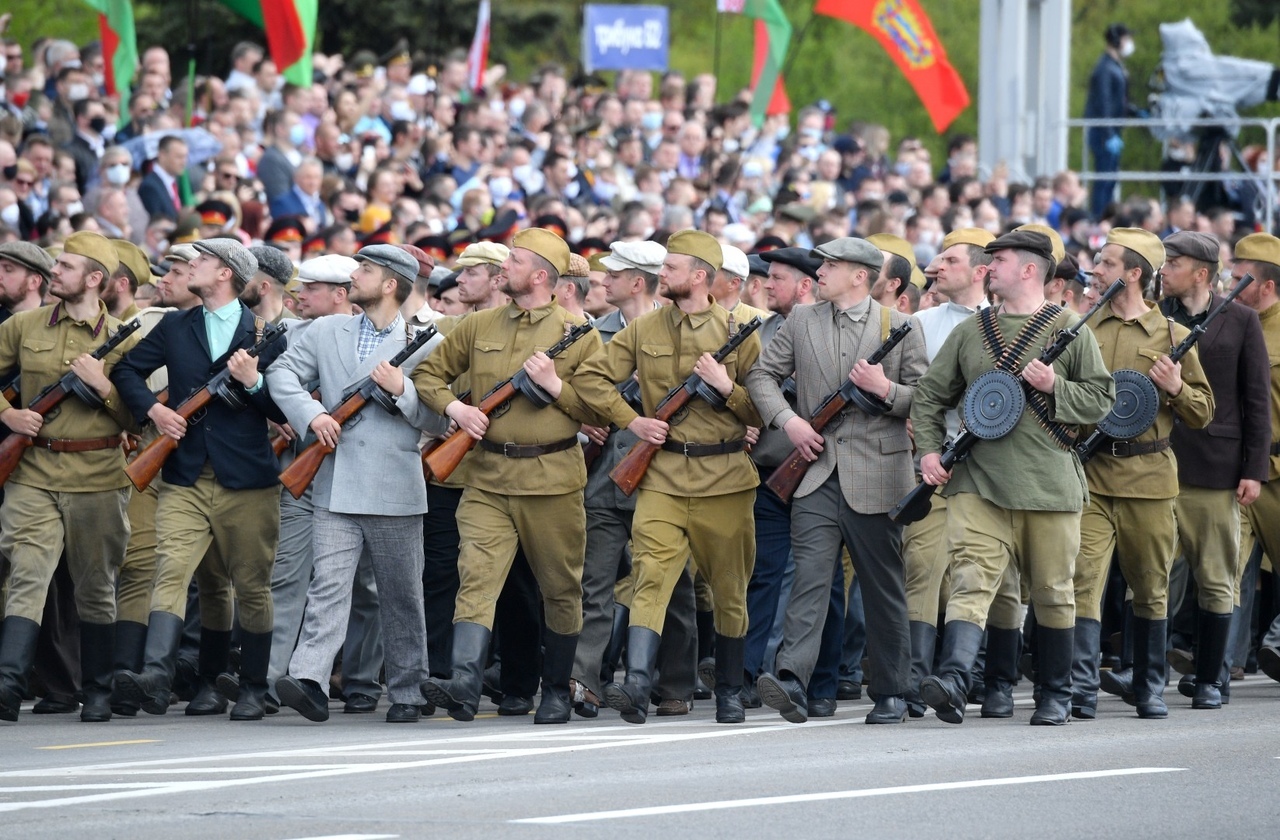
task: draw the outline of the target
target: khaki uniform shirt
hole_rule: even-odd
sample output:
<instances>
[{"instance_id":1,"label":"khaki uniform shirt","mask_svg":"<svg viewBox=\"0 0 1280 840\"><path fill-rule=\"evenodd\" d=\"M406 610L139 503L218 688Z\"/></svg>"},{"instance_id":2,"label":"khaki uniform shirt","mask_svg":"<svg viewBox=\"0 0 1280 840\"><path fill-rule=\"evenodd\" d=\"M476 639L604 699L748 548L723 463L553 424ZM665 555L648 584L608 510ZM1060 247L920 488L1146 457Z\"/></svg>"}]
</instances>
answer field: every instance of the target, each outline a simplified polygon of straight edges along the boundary
<instances>
[{"instance_id":1,"label":"khaki uniform shirt","mask_svg":"<svg viewBox=\"0 0 1280 840\"><path fill-rule=\"evenodd\" d=\"M614 385L638 371L645 414L651 418L672 387L682 385L703 353L714 353L727 342L729 313L709 298L710 308L690 316L673 304L647 314L630 323L581 368L574 382L583 401L620 428L625 428L639 415L624 401ZM705 444L742 440L748 427L764 425L745 388L746 374L760 355L759 335L753 333L723 362L734 385L725 410L718 411L696 395L688 402L687 415L669 428L668 442ZM733 493L757 487L759 475L746 452L696 457L658 450L639 487L681 497L702 497Z\"/></svg>"},{"instance_id":2,"label":"khaki uniform shirt","mask_svg":"<svg viewBox=\"0 0 1280 840\"><path fill-rule=\"evenodd\" d=\"M0 370L20 368L20 406L15 406L0 395L0 411L28 406L37 394L63 377L74 359L101 346L121 325L100 303L98 319L88 323L71 318L61 303L17 314L0 326ZM34 447L28 449L8 480L50 491L69 492L96 492L129 487L122 448L83 452L54 452ZM138 430L133 417L113 384L102 409L91 407L73 395L66 398L39 431L42 437L65 439L91 439L119 435L123 429ZM103 360L108 376L119 359L141 339L135 333Z\"/></svg>"},{"instance_id":3,"label":"khaki uniform shirt","mask_svg":"<svg viewBox=\"0 0 1280 840\"><path fill-rule=\"evenodd\" d=\"M1121 458L1111 456L1106 445L1084 467L1090 491L1110 496L1147 499L1168 499L1178 496L1177 460L1172 449ZM1132 369L1147 375L1156 360L1170 352L1170 323L1158 309L1152 309L1135 320L1127 321L1115 314L1108 302L1090 322L1107 370ZM1199 361L1195 347L1181 360L1183 388L1175 398L1156 388L1161 401L1154 426L1133 440L1142 443L1168 438L1173 428L1175 414L1192 429L1204 428L1213 417L1214 401L1208 381ZM1174 343L1180 342L1190 333L1186 328L1173 323L1172 334Z\"/></svg>"},{"instance_id":4,"label":"khaki uniform shirt","mask_svg":"<svg viewBox=\"0 0 1280 840\"><path fill-rule=\"evenodd\" d=\"M1271 438L1273 447L1280 439L1280 302L1259 313L1262 329L1268 352L1271 378ZM1269 470L1268 481L1274 481L1280 477L1280 455L1272 454L1269 461Z\"/></svg>"},{"instance_id":5,"label":"khaki uniform shirt","mask_svg":"<svg viewBox=\"0 0 1280 840\"><path fill-rule=\"evenodd\" d=\"M449 387L468 372L473 405L479 405L485 394L520 370L525 360L537 351L546 351L563 339L568 328L585 322L559 306L554 297L550 303L527 311L514 304L466 315L411 376L421 399L440 415L457 397ZM540 410L520 394L512 398L506 408L492 413L485 438L493 443L548 444L575 437L582 423L602 425L599 418L585 410L569 380L580 364L602 346L599 336L592 330L555 359L556 370L564 385L556 403ZM581 490L586 484L585 462L579 446L531 458L511 458L476 447L459 465L461 483L490 492L508 495L552 495Z\"/></svg>"}]
</instances>

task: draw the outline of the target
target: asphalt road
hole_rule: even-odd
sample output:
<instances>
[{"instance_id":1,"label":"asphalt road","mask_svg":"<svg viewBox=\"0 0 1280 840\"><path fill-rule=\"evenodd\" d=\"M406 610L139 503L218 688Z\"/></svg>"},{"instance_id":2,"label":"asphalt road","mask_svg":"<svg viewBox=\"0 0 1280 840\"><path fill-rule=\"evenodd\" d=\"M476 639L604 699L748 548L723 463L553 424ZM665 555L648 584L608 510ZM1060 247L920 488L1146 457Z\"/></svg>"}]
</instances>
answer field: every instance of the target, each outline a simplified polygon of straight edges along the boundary
<instances>
[{"instance_id":1,"label":"asphalt road","mask_svg":"<svg viewBox=\"0 0 1280 840\"><path fill-rule=\"evenodd\" d=\"M826 838L906 838L1273 837L1280 828L1280 685L1258 675L1232 685L1232 704L1220 711L1195 711L1171 687L1166 721L1140 721L1118 698L1104 698L1097 721L1056 728L1029 727L1030 692L1018 691L1018 711L1012 721L969 720L954 727L928 717L900 726L865 726L866 702L842 703L837 717L793 726L768 709L751 711L745 726L716 725L711 702L699 703L691 716L627 725L607 709L598 720L534 727L531 718L497 718L487 704L475 723L461 724L439 715L416 725L387 725L381 708L374 716L342 715L338 703L326 724L312 724L288 710L259 724L183 716L177 706L167 715L89 725L67 716L37 717L23 712L19 724L0 724L0 838L156 838L458 838Z\"/></svg>"}]
</instances>

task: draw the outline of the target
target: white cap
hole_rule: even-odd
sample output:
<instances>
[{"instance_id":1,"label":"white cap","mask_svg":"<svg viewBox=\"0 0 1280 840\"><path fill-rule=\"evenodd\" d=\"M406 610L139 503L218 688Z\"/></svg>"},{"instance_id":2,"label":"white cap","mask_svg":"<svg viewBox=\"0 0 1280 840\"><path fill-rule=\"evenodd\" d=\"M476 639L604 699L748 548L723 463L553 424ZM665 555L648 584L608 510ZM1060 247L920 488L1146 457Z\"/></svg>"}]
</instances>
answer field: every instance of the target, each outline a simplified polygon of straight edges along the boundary
<instances>
[{"instance_id":1,"label":"white cap","mask_svg":"<svg viewBox=\"0 0 1280 840\"><path fill-rule=\"evenodd\" d=\"M730 223L724 227L721 234L721 238L734 246L751 245L759 238L753 230L746 225L739 223Z\"/></svg>"},{"instance_id":2,"label":"white cap","mask_svg":"<svg viewBox=\"0 0 1280 840\"><path fill-rule=\"evenodd\" d=\"M314 283L347 284L351 283L351 275L358 266L358 262L353 258L336 254L326 254L303 262L298 270L298 281L302 283Z\"/></svg>"},{"instance_id":3,"label":"white cap","mask_svg":"<svg viewBox=\"0 0 1280 840\"><path fill-rule=\"evenodd\" d=\"M434 80L424 73L420 73L411 77L406 89L407 95L425 95L434 91L436 87Z\"/></svg>"},{"instance_id":4,"label":"white cap","mask_svg":"<svg viewBox=\"0 0 1280 840\"><path fill-rule=\"evenodd\" d=\"M618 241L611 244L611 253L601 258L600 263L611 271L638 270L653 274L660 272L667 255L666 249L657 243L649 241L628 242Z\"/></svg>"},{"instance_id":5,"label":"white cap","mask_svg":"<svg viewBox=\"0 0 1280 840\"><path fill-rule=\"evenodd\" d=\"M722 270L731 275L744 279L750 274L750 267L746 254L740 249L732 245L722 244L723 257Z\"/></svg>"}]
</instances>

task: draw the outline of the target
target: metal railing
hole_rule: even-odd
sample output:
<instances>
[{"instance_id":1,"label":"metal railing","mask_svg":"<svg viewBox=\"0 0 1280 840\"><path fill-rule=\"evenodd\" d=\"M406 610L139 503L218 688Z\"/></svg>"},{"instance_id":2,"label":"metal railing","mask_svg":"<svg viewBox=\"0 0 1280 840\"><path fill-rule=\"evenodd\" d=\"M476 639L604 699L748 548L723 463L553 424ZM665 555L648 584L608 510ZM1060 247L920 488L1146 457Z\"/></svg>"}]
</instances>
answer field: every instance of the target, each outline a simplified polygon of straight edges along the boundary
<instances>
[{"instance_id":1,"label":"metal railing","mask_svg":"<svg viewBox=\"0 0 1280 840\"><path fill-rule=\"evenodd\" d=\"M1204 119L1188 120L1163 118L1127 119L1071 119L1062 123L1069 129L1082 129L1082 160L1077 172L1082 182L1101 180L1124 182L1175 182L1179 183L1251 181L1258 186L1260 195L1264 197L1263 217L1266 231L1274 231L1277 196L1280 192L1277 182L1280 172L1259 173L1246 169L1216 172L1176 171L1137 171L1120 169L1114 172L1098 173L1090 170L1091 158L1087 135L1088 128L1135 128L1144 129L1163 128L1172 132L1187 129L1211 128L1234 129L1251 127L1263 129L1266 140L1266 160L1269 168L1276 159L1277 143L1277 131L1280 126L1280 118L1247 118L1238 117L1231 119ZM1162 158L1167 153L1168 141L1162 141Z\"/></svg>"}]
</instances>

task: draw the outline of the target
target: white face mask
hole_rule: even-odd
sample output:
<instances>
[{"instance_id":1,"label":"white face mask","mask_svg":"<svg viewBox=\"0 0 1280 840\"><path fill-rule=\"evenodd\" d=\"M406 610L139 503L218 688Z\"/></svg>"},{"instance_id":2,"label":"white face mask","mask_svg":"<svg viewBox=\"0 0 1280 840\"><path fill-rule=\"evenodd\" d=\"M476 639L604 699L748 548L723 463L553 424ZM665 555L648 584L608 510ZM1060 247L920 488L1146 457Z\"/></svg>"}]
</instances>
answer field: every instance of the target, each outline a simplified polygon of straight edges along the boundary
<instances>
[{"instance_id":1,"label":"white face mask","mask_svg":"<svg viewBox=\"0 0 1280 840\"><path fill-rule=\"evenodd\" d=\"M416 114L412 106L406 100L396 100L390 105L390 114L394 120L413 121L416 119Z\"/></svg>"},{"instance_id":2,"label":"white face mask","mask_svg":"<svg viewBox=\"0 0 1280 840\"><path fill-rule=\"evenodd\" d=\"M334 160L335 166L340 170L345 172L351 169L354 164L354 156L349 152L342 152L337 155Z\"/></svg>"},{"instance_id":3,"label":"white face mask","mask_svg":"<svg viewBox=\"0 0 1280 840\"><path fill-rule=\"evenodd\" d=\"M66 216L73 216L81 213L85 210L82 202L77 200L66 205Z\"/></svg>"},{"instance_id":4,"label":"white face mask","mask_svg":"<svg viewBox=\"0 0 1280 840\"><path fill-rule=\"evenodd\" d=\"M76 101L87 99L89 95L89 85L78 83L69 86L67 95L69 100Z\"/></svg>"},{"instance_id":5,"label":"white face mask","mask_svg":"<svg viewBox=\"0 0 1280 840\"><path fill-rule=\"evenodd\" d=\"M488 183L488 187L491 194L492 200L495 205L501 204L511 195L514 185L511 178L503 176L498 176L490 179Z\"/></svg>"},{"instance_id":6,"label":"white face mask","mask_svg":"<svg viewBox=\"0 0 1280 840\"><path fill-rule=\"evenodd\" d=\"M429 219L425 224L432 233L437 235L445 232L445 228L443 222L437 218Z\"/></svg>"},{"instance_id":7,"label":"white face mask","mask_svg":"<svg viewBox=\"0 0 1280 840\"><path fill-rule=\"evenodd\" d=\"M12 228L16 229L19 223L20 215L20 206L16 203L7 206L0 211L0 221Z\"/></svg>"},{"instance_id":8,"label":"white face mask","mask_svg":"<svg viewBox=\"0 0 1280 840\"><path fill-rule=\"evenodd\" d=\"M586 233L584 227L572 227L569 231L569 240L575 242L580 241Z\"/></svg>"},{"instance_id":9,"label":"white face mask","mask_svg":"<svg viewBox=\"0 0 1280 840\"><path fill-rule=\"evenodd\" d=\"M93 73L92 76L93 86L100 88L104 85L105 79L104 74L100 73Z\"/></svg>"},{"instance_id":10,"label":"white face mask","mask_svg":"<svg viewBox=\"0 0 1280 840\"><path fill-rule=\"evenodd\" d=\"M1129 57L1134 53L1136 48L1132 39L1125 39L1122 43L1120 49L1120 55L1125 58Z\"/></svg>"},{"instance_id":11,"label":"white face mask","mask_svg":"<svg viewBox=\"0 0 1280 840\"><path fill-rule=\"evenodd\" d=\"M105 172L105 177L108 183L117 186L122 186L128 183L131 172L131 168L129 164L125 163L110 165Z\"/></svg>"}]
</instances>

